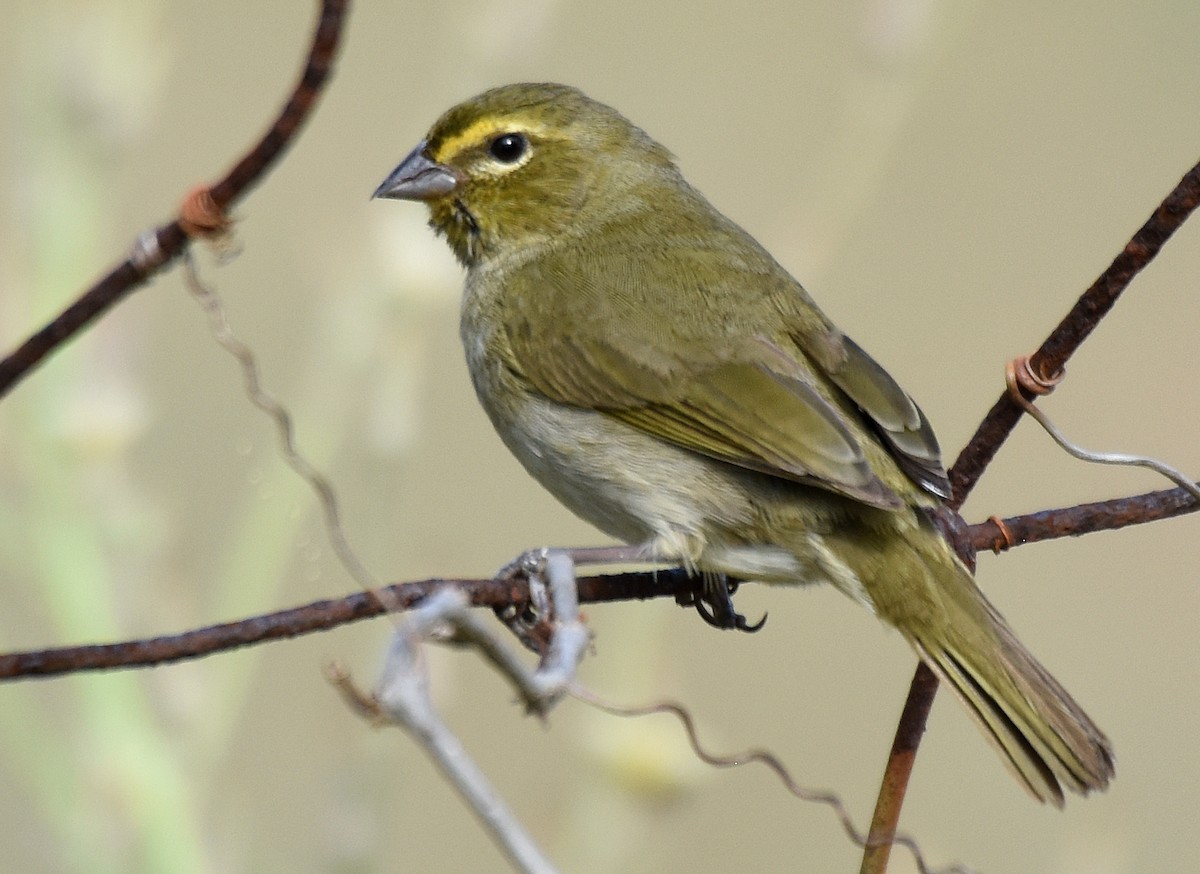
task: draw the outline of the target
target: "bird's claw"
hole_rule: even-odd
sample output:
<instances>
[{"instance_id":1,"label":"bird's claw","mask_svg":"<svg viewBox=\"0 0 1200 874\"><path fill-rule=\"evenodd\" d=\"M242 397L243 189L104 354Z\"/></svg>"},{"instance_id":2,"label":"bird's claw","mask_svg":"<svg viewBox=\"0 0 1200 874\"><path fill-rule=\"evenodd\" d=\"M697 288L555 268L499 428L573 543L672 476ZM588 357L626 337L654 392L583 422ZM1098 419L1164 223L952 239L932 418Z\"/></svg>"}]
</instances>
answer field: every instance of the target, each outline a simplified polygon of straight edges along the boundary
<instances>
[{"instance_id":1,"label":"bird's claw","mask_svg":"<svg viewBox=\"0 0 1200 874\"><path fill-rule=\"evenodd\" d=\"M734 609L732 598L738 587L738 581L729 579L725 574L705 575L700 591L692 595L691 600L681 603L690 603L705 622L713 627L725 630L731 629L751 633L759 631L765 624L767 616L765 612L760 621L750 624L745 617Z\"/></svg>"},{"instance_id":2,"label":"bird's claw","mask_svg":"<svg viewBox=\"0 0 1200 874\"><path fill-rule=\"evenodd\" d=\"M757 623L749 624L743 614L735 614L735 629L747 633L756 633L764 627L768 616L767 612L766 611Z\"/></svg>"},{"instance_id":3,"label":"bird's claw","mask_svg":"<svg viewBox=\"0 0 1200 874\"><path fill-rule=\"evenodd\" d=\"M508 580L516 578L530 579L543 576L547 558L550 552L550 548L545 546L527 550L503 566L495 575L495 579Z\"/></svg>"},{"instance_id":4,"label":"bird's claw","mask_svg":"<svg viewBox=\"0 0 1200 874\"><path fill-rule=\"evenodd\" d=\"M546 562L550 552L550 547L540 547L526 551L500 569L495 578L501 580L523 579L528 581L530 597L524 604L508 604L495 609L496 617L509 628L525 647L540 655L546 652L552 631L550 620L553 614L552 604L546 584Z\"/></svg>"}]
</instances>

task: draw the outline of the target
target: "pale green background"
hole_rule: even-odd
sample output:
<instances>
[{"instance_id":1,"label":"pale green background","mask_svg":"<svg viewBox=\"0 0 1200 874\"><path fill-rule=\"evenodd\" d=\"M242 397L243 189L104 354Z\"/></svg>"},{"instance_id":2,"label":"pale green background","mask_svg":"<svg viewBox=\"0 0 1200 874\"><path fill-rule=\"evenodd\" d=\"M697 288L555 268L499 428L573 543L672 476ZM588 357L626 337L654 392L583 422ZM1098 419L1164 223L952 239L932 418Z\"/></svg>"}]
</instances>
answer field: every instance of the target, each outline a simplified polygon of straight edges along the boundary
<instances>
[{"instance_id":1,"label":"pale green background","mask_svg":"<svg viewBox=\"0 0 1200 874\"><path fill-rule=\"evenodd\" d=\"M238 332L259 354L268 385L295 413L301 443L337 483L351 540L382 578L487 574L525 547L599 539L545 496L505 453L471 396L456 336L458 270L416 206L366 199L443 108L485 87L518 79L562 79L618 107L676 152L688 177L794 270L834 318L920 398L952 458L1001 389L1003 361L1033 348L1200 153L1200 6L1193 2L1058 4L1019 2L730 3L362 2L323 105L286 160L238 210L241 258L223 269L202 258ZM366 728L323 682L322 665L335 658L372 682L389 629L378 622L180 666L0 686L0 853L10 871L503 871L499 856L404 734ZM6 650L168 633L348 592L354 585L332 560L310 498L274 455L274 438L175 272L144 289L38 371L0 405L0 647ZM168 216L185 189L220 173L263 128L292 82L313 23L310 3L7 2L0 37L0 347L10 348L116 261L141 229ZM980 580L1031 646L1111 734L1119 775L1110 792L1055 813L1026 799L948 695L935 709L903 819L936 865L959 859L986 871L1102 873L1193 870L1200 788L1195 517L980 559ZM792 800L763 769L714 772L695 763L669 719L618 720L567 702L544 727L522 716L507 687L468 653L432 654L438 704L564 871L856 871L858 855L827 810ZM738 606L771 619L757 637L714 632L665 601L589 608L597 643L582 675L595 689L622 703L669 695L688 703L713 748L769 747L808 785L835 788L865 823L914 660L902 641L834 593L746 588ZM1195 473L1200 397L1195 385L1200 226L1187 226L1073 363L1067 384L1042 406L1084 445L1157 454ZM1158 488L1155 476L1075 463L1025 422L966 508L971 519Z\"/></svg>"}]
</instances>

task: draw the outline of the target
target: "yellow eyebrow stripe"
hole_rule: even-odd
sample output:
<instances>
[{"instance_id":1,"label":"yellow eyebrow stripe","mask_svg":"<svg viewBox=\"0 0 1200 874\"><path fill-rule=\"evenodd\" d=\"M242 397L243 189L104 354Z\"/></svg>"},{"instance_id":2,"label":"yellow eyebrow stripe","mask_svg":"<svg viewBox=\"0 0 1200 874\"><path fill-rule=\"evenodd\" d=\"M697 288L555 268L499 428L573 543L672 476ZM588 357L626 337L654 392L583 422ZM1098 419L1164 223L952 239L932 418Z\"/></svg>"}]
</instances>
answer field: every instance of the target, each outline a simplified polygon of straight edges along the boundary
<instances>
[{"instance_id":1,"label":"yellow eyebrow stripe","mask_svg":"<svg viewBox=\"0 0 1200 874\"><path fill-rule=\"evenodd\" d=\"M545 134L545 129L543 125L513 116L487 117L476 120L462 131L445 139L438 145L437 152L430 156L437 163L447 163L464 150L478 145L499 134L513 132L521 132L533 134Z\"/></svg>"}]
</instances>

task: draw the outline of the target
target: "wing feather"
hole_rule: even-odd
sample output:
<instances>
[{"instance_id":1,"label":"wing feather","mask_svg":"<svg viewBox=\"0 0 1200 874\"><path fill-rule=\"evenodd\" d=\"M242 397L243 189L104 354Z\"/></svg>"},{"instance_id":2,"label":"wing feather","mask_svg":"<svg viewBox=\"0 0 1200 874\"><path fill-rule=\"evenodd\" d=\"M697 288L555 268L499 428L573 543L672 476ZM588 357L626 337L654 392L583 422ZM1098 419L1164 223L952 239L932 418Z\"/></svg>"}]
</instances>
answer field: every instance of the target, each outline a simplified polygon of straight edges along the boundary
<instances>
[{"instance_id":1,"label":"wing feather","mask_svg":"<svg viewBox=\"0 0 1200 874\"><path fill-rule=\"evenodd\" d=\"M869 441L886 447L903 473L928 490L942 495L945 478L931 429L915 404L866 353L826 323L799 285L746 235L752 249L734 254L698 247L692 238L657 240L648 252L644 243L589 253L554 248L521 266L509 280L504 320L515 367L538 391L559 402L598 410L670 443L745 468L834 491L881 508L899 508L904 501L873 466L882 454L863 449ZM777 335L794 318L797 334L813 333L813 317L840 346L810 356L799 338Z\"/></svg>"}]
</instances>

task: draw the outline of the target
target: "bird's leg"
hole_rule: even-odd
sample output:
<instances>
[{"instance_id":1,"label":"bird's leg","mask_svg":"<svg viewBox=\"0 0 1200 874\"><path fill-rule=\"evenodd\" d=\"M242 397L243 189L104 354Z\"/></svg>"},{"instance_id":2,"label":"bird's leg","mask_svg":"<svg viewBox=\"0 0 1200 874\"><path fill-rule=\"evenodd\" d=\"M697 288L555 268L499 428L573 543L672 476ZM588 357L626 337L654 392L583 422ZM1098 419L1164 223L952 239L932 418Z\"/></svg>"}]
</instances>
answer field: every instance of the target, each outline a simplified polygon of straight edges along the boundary
<instances>
[{"instance_id":1,"label":"bird's leg","mask_svg":"<svg viewBox=\"0 0 1200 874\"><path fill-rule=\"evenodd\" d=\"M548 555L552 551L563 553L569 556L576 566L616 564L642 563L648 560L649 552L647 546L611 545L612 546L561 548L541 547L528 550L501 568L496 575L496 579L510 579L516 577L528 577L542 569Z\"/></svg>"}]
</instances>

